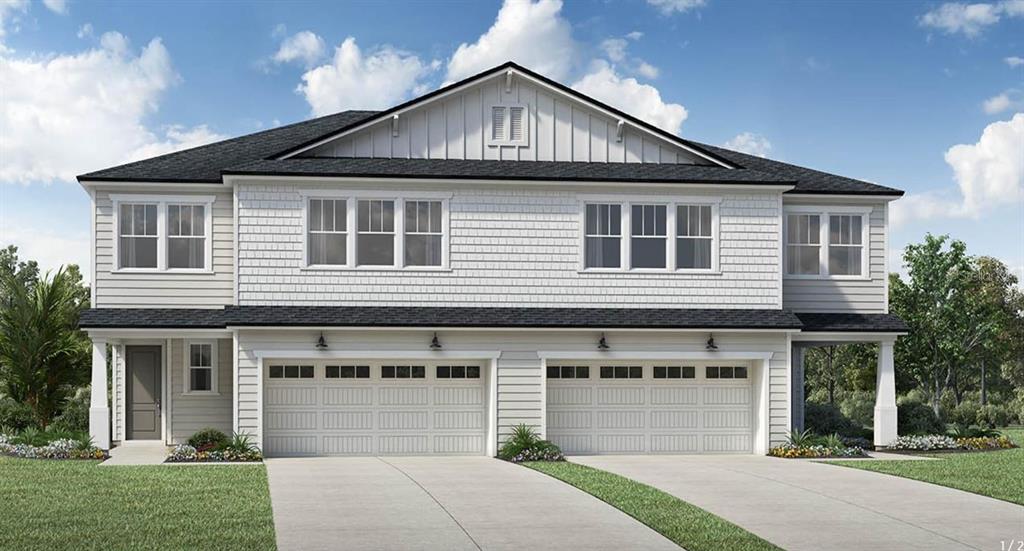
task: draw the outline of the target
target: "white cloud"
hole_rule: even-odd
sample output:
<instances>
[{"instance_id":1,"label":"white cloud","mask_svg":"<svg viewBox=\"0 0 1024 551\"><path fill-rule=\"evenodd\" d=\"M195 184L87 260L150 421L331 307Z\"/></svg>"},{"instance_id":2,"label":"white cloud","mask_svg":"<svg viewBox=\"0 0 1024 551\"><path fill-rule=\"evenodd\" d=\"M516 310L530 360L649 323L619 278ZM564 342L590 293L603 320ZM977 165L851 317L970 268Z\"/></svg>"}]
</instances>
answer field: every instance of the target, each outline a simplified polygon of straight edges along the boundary
<instances>
[{"instance_id":1,"label":"white cloud","mask_svg":"<svg viewBox=\"0 0 1024 551\"><path fill-rule=\"evenodd\" d=\"M893 215L893 224L898 225L914 219L955 218L976 218L993 209L1019 202L1024 196L1024 113L1017 113L1009 121L998 121L987 125L977 143L954 145L945 152L945 160L952 169L959 193L949 190L909 195L894 204Z\"/></svg>"},{"instance_id":2,"label":"white cloud","mask_svg":"<svg viewBox=\"0 0 1024 551\"><path fill-rule=\"evenodd\" d=\"M24 260L31 259L37 261L42 271L55 270L63 265L74 264L78 265L86 283L90 283L91 270L90 261L90 239L87 229L76 231L50 229L47 224L42 224L36 219L28 219L22 216L5 214L0 221L0 246L14 245L18 247L19 258Z\"/></svg>"},{"instance_id":3,"label":"white cloud","mask_svg":"<svg viewBox=\"0 0 1024 551\"><path fill-rule=\"evenodd\" d=\"M22 14L27 12L29 4L28 0L0 0L0 40L5 36L7 25L12 22L16 24ZM0 52L4 52L4 47L0 43Z\"/></svg>"},{"instance_id":4,"label":"white cloud","mask_svg":"<svg viewBox=\"0 0 1024 551\"><path fill-rule=\"evenodd\" d=\"M437 62L426 64L416 55L385 45L364 54L353 37L348 37L336 48L334 56L330 63L311 69L302 75L302 82L297 88L311 107L314 115L324 115L347 109L379 109L392 106L407 98L410 93L426 91L420 80L439 66Z\"/></svg>"},{"instance_id":5,"label":"white cloud","mask_svg":"<svg viewBox=\"0 0 1024 551\"><path fill-rule=\"evenodd\" d=\"M978 3L948 2L926 13L918 19L920 25L940 30L948 34L954 34L961 33L966 36L972 38L977 36L987 28L999 22L1003 16L1010 17L1017 17L1024 16L1024 0L1005 0L995 3Z\"/></svg>"},{"instance_id":6,"label":"white cloud","mask_svg":"<svg viewBox=\"0 0 1024 551\"><path fill-rule=\"evenodd\" d=\"M43 0L43 4L51 11L58 14L65 15L68 13L67 4L67 0Z\"/></svg>"},{"instance_id":7,"label":"white cloud","mask_svg":"<svg viewBox=\"0 0 1024 551\"><path fill-rule=\"evenodd\" d=\"M992 115L1013 109L1024 108L1024 96L1019 89L1009 89L984 101L982 107L985 113Z\"/></svg>"},{"instance_id":8,"label":"white cloud","mask_svg":"<svg viewBox=\"0 0 1024 551\"><path fill-rule=\"evenodd\" d=\"M600 46L610 60L614 62L619 62L625 59L628 43L626 39L622 38L610 38L601 42Z\"/></svg>"},{"instance_id":9,"label":"white cloud","mask_svg":"<svg viewBox=\"0 0 1024 551\"><path fill-rule=\"evenodd\" d=\"M0 182L31 183L59 180L72 181L75 175L137 159L151 152L167 152L221 137L202 127L189 131L174 126L158 136L144 125L143 118L157 110L161 95L179 79L172 66L170 55L159 38L153 39L136 54L125 37L115 32L102 34L99 47L73 54L19 57L0 53L0 89L4 89L4 109L0 111L0 136L18 136L16 140L0 140Z\"/></svg>"},{"instance_id":10,"label":"white cloud","mask_svg":"<svg viewBox=\"0 0 1024 551\"><path fill-rule=\"evenodd\" d=\"M446 82L455 82L511 60L555 80L562 80L567 77L575 56L575 45L571 36L571 25L561 14L562 2L558 0L540 0L536 1L505 0L492 26L473 44L462 43L448 61Z\"/></svg>"},{"instance_id":11,"label":"white cloud","mask_svg":"<svg viewBox=\"0 0 1024 551\"><path fill-rule=\"evenodd\" d=\"M631 40L637 40L641 39L644 35L644 33L639 31L633 31L631 32L626 34L625 37Z\"/></svg>"},{"instance_id":12,"label":"white cloud","mask_svg":"<svg viewBox=\"0 0 1024 551\"><path fill-rule=\"evenodd\" d=\"M768 139L761 135L749 132L743 132L724 143L723 147L737 151L761 157L767 157L773 147Z\"/></svg>"},{"instance_id":13,"label":"white cloud","mask_svg":"<svg viewBox=\"0 0 1024 551\"><path fill-rule=\"evenodd\" d=\"M629 58L627 50L629 45L629 40L636 41L643 37L643 33L635 31L621 37L614 37L603 40L599 46L609 60L625 68L626 72L639 75L649 79L653 79L657 78L660 72L658 68L643 60L635 57Z\"/></svg>"},{"instance_id":14,"label":"white cloud","mask_svg":"<svg viewBox=\"0 0 1024 551\"><path fill-rule=\"evenodd\" d=\"M81 39L93 37L94 33L94 29L92 23L85 23L79 27L77 33L77 37Z\"/></svg>"},{"instance_id":15,"label":"white cloud","mask_svg":"<svg viewBox=\"0 0 1024 551\"><path fill-rule=\"evenodd\" d=\"M310 31L301 31L283 40L278 50L272 57L273 61L280 63L288 63L298 61L304 64L305 68L310 68L324 56L326 49L325 41L316 34Z\"/></svg>"},{"instance_id":16,"label":"white cloud","mask_svg":"<svg viewBox=\"0 0 1024 551\"><path fill-rule=\"evenodd\" d=\"M640 60L638 64L635 68L635 71L642 76L651 79L657 78L660 72L658 68L644 61Z\"/></svg>"},{"instance_id":17,"label":"white cloud","mask_svg":"<svg viewBox=\"0 0 1024 551\"><path fill-rule=\"evenodd\" d=\"M679 134L682 125L689 113L682 105L663 101L660 93L655 87L639 83L635 78L625 78L618 74L613 66L603 60L596 60L592 65L591 71L571 86L574 89L616 107L658 127L674 134Z\"/></svg>"},{"instance_id":18,"label":"white cloud","mask_svg":"<svg viewBox=\"0 0 1024 551\"><path fill-rule=\"evenodd\" d=\"M1019 66L1024 65L1024 58L1017 56L1008 56L1003 60L1009 67L1014 68Z\"/></svg>"},{"instance_id":19,"label":"white cloud","mask_svg":"<svg viewBox=\"0 0 1024 551\"><path fill-rule=\"evenodd\" d=\"M222 140L228 137L210 130L207 125L200 125L190 128L179 125L172 125L163 128L163 138L142 145L128 154L128 159L145 159Z\"/></svg>"},{"instance_id":20,"label":"white cloud","mask_svg":"<svg viewBox=\"0 0 1024 551\"><path fill-rule=\"evenodd\" d=\"M648 4L658 9L663 15L671 15L675 13L683 13L706 5L706 0L647 0Z\"/></svg>"}]
</instances>

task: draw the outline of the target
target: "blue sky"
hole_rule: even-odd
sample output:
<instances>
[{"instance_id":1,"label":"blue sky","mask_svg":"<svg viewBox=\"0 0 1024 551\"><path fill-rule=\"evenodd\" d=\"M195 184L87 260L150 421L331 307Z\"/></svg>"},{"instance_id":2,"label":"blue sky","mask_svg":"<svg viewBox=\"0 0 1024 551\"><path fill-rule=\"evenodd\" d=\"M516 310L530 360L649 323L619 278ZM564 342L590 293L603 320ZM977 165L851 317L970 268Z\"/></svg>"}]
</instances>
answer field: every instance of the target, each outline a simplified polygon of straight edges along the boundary
<instances>
[{"instance_id":1,"label":"blue sky","mask_svg":"<svg viewBox=\"0 0 1024 551\"><path fill-rule=\"evenodd\" d=\"M617 2L442 2L136 3L0 0L0 244L14 243L49 268L65 261L88 262L88 197L72 179L75 174L347 108L381 108L510 58L682 135L703 142L729 145L770 157L904 189L908 196L897 204L890 246L894 251L928 233L948 233L967 242L971 253L997 256L1021 274L1024 251L1024 0L1001 0L971 4L928 2L743 2L711 0L636 0Z\"/></svg>"}]
</instances>

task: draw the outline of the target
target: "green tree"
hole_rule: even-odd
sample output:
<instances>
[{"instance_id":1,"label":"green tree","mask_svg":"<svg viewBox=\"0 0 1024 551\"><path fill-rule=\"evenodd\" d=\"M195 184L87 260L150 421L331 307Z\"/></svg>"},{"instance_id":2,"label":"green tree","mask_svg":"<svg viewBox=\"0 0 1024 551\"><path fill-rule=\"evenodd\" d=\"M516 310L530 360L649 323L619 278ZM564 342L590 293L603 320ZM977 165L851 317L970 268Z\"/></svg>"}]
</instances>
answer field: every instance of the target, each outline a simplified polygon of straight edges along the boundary
<instances>
[{"instance_id":1,"label":"green tree","mask_svg":"<svg viewBox=\"0 0 1024 551\"><path fill-rule=\"evenodd\" d=\"M0 292L5 301L0 305L0 377L5 391L11 398L27 404L31 409L38 425L44 428L50 423L76 389L88 381L89 340L77 327L80 311L88 305L88 289L83 286L77 267L72 266L29 282L6 270L0 273Z\"/></svg>"},{"instance_id":2,"label":"green tree","mask_svg":"<svg viewBox=\"0 0 1024 551\"><path fill-rule=\"evenodd\" d=\"M805 357L805 379L808 390L821 389L826 392L828 404L834 404L838 391L855 390L869 390L874 388L874 374L877 361L877 346L870 344L848 344L817 347L809 349Z\"/></svg>"}]
</instances>

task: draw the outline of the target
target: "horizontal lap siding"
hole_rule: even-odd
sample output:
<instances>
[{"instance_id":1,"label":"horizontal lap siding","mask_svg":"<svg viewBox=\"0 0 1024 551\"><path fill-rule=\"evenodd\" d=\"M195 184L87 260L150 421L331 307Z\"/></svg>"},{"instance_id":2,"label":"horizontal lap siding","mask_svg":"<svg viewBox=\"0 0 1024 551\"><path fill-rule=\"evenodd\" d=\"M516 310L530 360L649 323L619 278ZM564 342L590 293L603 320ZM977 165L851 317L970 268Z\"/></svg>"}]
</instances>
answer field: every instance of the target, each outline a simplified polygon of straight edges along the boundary
<instances>
[{"instance_id":1,"label":"horizontal lap siding","mask_svg":"<svg viewBox=\"0 0 1024 551\"><path fill-rule=\"evenodd\" d=\"M135 274L111 273L116 266L113 256L115 235L113 205L108 191L96 191L96 283L96 307L215 307L234 303L234 218L232 193L221 192L211 185L211 190L198 195L214 195L212 234L212 256L213 274L175 274L170 272ZM188 193L174 192L169 195L189 195ZM153 190L145 190L145 194L154 194ZM118 194L130 195L132 193L119 191Z\"/></svg>"},{"instance_id":2,"label":"horizontal lap siding","mask_svg":"<svg viewBox=\"0 0 1024 551\"><path fill-rule=\"evenodd\" d=\"M186 373L185 369L185 339L171 339L171 386L170 390L172 397L171 427L172 443L183 443L194 433L204 428L211 427L230 435L232 431L232 405L233 399L232 376L232 339L217 339L218 367L218 395L184 395Z\"/></svg>"},{"instance_id":3,"label":"horizontal lap siding","mask_svg":"<svg viewBox=\"0 0 1024 551\"><path fill-rule=\"evenodd\" d=\"M886 282L887 276L886 264L888 251L886 238L887 204L872 204L872 210L869 216L869 269L870 279L860 280L846 280L784 279L783 288L783 307L802 312L828 312L883 313L888 311ZM821 200L810 203L802 200L800 204L822 205ZM787 200L786 205L794 204Z\"/></svg>"},{"instance_id":4,"label":"horizontal lap siding","mask_svg":"<svg viewBox=\"0 0 1024 551\"><path fill-rule=\"evenodd\" d=\"M238 184L239 216L239 304L323 304L525 306L776 308L779 303L779 205L777 193L731 193L724 195L720 207L721 274L623 273L580 273L581 196L572 190L490 187L450 189L450 271L440 272L401 270L303 271L303 197L292 185L248 184ZM395 193L414 196L416 191ZM371 187L352 184L355 189Z\"/></svg>"}]
</instances>

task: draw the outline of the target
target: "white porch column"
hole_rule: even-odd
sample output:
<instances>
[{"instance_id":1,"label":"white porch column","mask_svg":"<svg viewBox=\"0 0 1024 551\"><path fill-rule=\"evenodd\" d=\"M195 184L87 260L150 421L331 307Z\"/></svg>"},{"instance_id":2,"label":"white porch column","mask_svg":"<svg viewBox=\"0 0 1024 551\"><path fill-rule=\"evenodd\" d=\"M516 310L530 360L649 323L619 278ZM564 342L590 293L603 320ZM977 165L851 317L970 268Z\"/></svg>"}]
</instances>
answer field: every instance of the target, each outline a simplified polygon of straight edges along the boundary
<instances>
[{"instance_id":1,"label":"white porch column","mask_svg":"<svg viewBox=\"0 0 1024 551\"><path fill-rule=\"evenodd\" d=\"M881 341L879 345L876 379L876 402L874 410L874 445L878 447L887 445L897 437L897 414L894 363L894 341Z\"/></svg>"},{"instance_id":2,"label":"white porch column","mask_svg":"<svg viewBox=\"0 0 1024 551\"><path fill-rule=\"evenodd\" d=\"M110 448L110 409L108 401L107 368L107 340L93 337L91 391L89 427L89 432L95 446L105 450Z\"/></svg>"}]
</instances>

